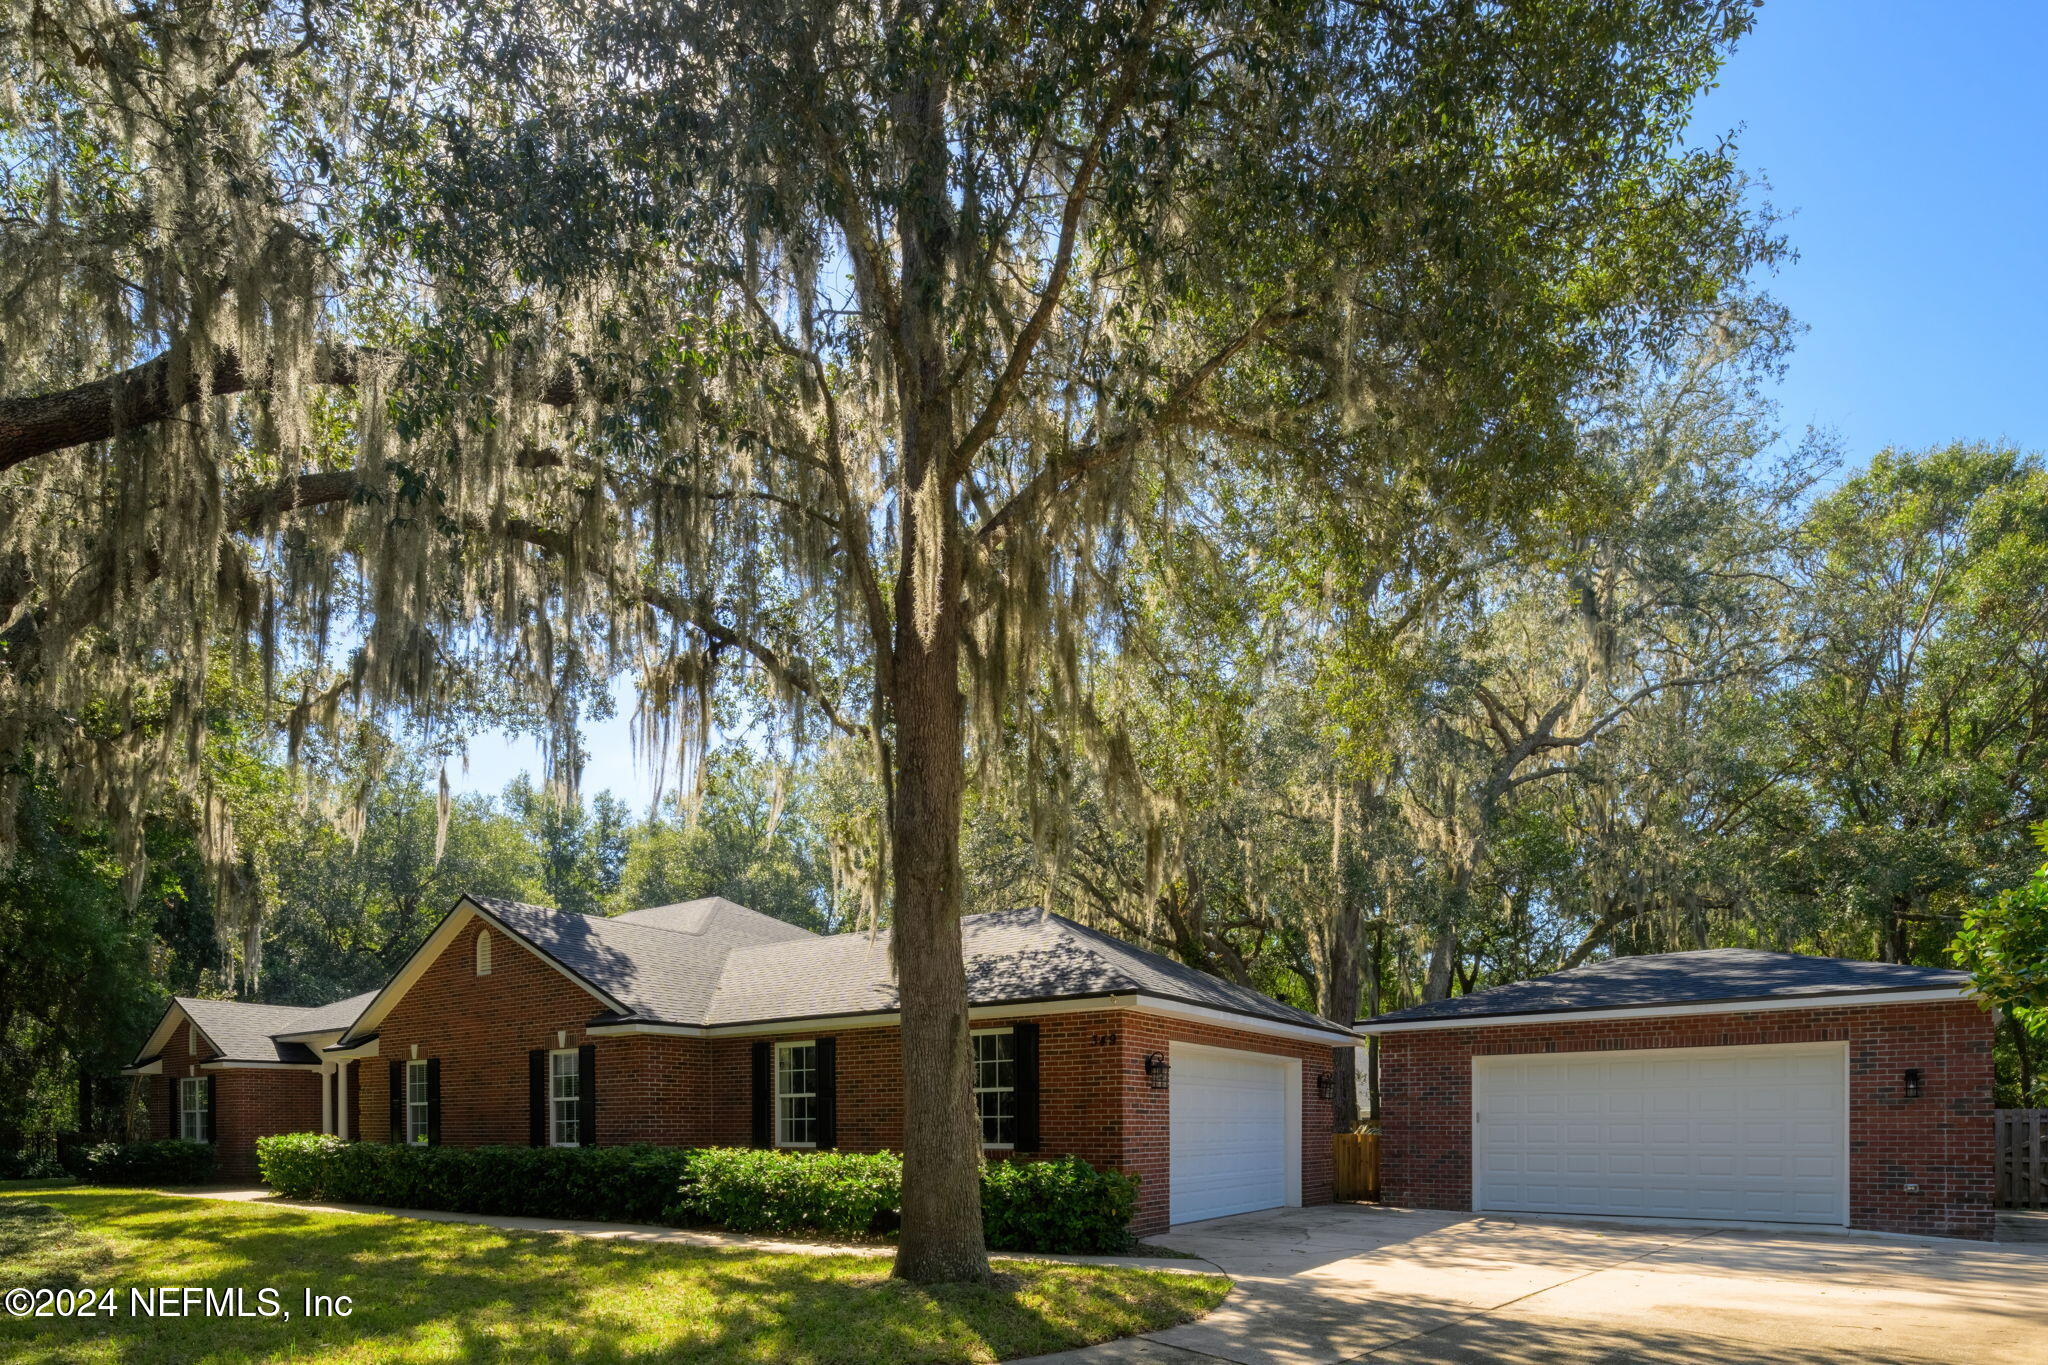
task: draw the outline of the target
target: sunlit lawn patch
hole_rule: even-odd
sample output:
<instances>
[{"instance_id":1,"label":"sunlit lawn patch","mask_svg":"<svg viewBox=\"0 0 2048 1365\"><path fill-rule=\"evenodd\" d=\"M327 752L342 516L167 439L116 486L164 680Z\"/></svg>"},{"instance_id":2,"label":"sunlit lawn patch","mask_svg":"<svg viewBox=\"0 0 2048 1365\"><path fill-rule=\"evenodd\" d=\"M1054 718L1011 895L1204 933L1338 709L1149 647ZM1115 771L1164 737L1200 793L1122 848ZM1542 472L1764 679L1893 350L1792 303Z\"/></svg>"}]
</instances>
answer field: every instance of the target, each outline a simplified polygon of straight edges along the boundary
<instances>
[{"instance_id":1,"label":"sunlit lawn patch","mask_svg":"<svg viewBox=\"0 0 2048 1365\"><path fill-rule=\"evenodd\" d=\"M0 1358L23 1361L438 1361L455 1359L862 1363L992 1361L1030 1355L1155 1329L1208 1311L1228 1289L1222 1278L1133 1269L1005 1262L1003 1287L921 1290L889 1280L883 1257L775 1255L612 1241L171 1197L144 1192L79 1188L0 1194L0 1289L37 1284L116 1290L118 1315L91 1319L0 1319ZM129 1289L188 1285L243 1288L252 1313L260 1289L273 1288L284 1316L139 1318L130 1313ZM351 1299L350 1316L306 1317L306 1292Z\"/></svg>"}]
</instances>

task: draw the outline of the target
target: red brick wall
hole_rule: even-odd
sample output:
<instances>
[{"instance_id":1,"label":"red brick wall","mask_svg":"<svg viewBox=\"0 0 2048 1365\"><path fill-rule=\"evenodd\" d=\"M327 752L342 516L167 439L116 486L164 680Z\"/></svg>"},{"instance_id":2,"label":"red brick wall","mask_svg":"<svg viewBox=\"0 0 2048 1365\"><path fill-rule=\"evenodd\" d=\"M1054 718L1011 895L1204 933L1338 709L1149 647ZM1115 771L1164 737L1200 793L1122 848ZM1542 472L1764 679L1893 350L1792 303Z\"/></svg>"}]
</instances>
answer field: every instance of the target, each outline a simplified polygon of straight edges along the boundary
<instances>
[{"instance_id":1,"label":"red brick wall","mask_svg":"<svg viewBox=\"0 0 2048 1365\"><path fill-rule=\"evenodd\" d=\"M1258 1052L1299 1059L1302 1063L1301 1112L1301 1193L1305 1206L1332 1202L1332 1104L1317 1095L1317 1076L1335 1070L1332 1046L1244 1032L1221 1026L1130 1012L1122 1017L1120 1047L1124 1060L1120 1090L1127 1134L1125 1168L1141 1177L1139 1214L1132 1225L1141 1235L1162 1230L1169 1225L1169 1171L1171 1076L1166 1091L1150 1089L1144 1073L1144 1058L1150 1051L1170 1055L1170 1043L1178 1042Z\"/></svg>"},{"instance_id":2,"label":"red brick wall","mask_svg":"<svg viewBox=\"0 0 2048 1365\"><path fill-rule=\"evenodd\" d=\"M754 1037L704 1039L640 1035L587 1038L583 1025L604 1006L526 949L498 935L490 977L474 975L474 937L482 922L472 920L378 1025L379 1057L362 1062L355 1079L359 1137L387 1141L389 1061L440 1058L443 1140L447 1145L524 1144L529 1141L528 1050L595 1043L599 1144L746 1145L751 1141L751 1050ZM1158 1231L1167 1218L1167 1093L1146 1088L1142 1057L1176 1040L1300 1057L1304 1068L1303 1191L1306 1203L1330 1200L1330 1106L1315 1097L1315 1075L1331 1068L1331 1047L1124 1012L1092 1011L1040 1016L1041 1155L1077 1154L1097 1165L1124 1169L1143 1178L1138 1231ZM837 1037L838 1146L854 1152L902 1149L901 1056L896 1028L793 1030L779 1039Z\"/></svg>"},{"instance_id":3,"label":"red brick wall","mask_svg":"<svg viewBox=\"0 0 2048 1365\"><path fill-rule=\"evenodd\" d=\"M586 1041L584 1023L607 1009L603 1002L504 933L493 928L492 974L480 978L475 971L475 936L488 927L473 915L377 1026L379 1054L358 1067L357 1132L364 1141L390 1141L389 1065L413 1058L441 1060L442 1141L449 1146L526 1145L529 1140L529 1051L579 1046ZM644 1079L629 1084L617 1066L608 1066L625 1040L599 1042L599 1140L605 1143L629 1139L613 1136L613 1124L638 1133L647 1129L648 1117L628 1118L636 1102L650 1114L669 1113L658 1067L640 1066ZM638 1058L651 1058L658 1048L630 1049ZM615 1088L625 1092L617 1107L607 1103Z\"/></svg>"},{"instance_id":4,"label":"red brick wall","mask_svg":"<svg viewBox=\"0 0 2048 1365\"><path fill-rule=\"evenodd\" d=\"M1039 1016L1040 1038L1040 1155L1079 1155L1097 1165L1120 1165L1123 1115L1117 1103L1116 1073L1121 1060L1115 1042L1097 1043L1096 1038L1116 1036L1123 1012L1090 1012ZM837 1038L838 1147L850 1151L902 1150L903 1139L901 1046L897 1028L889 1026L859 1029L794 1031L768 1039L771 1043L831 1036ZM724 1145L747 1145L751 1136L751 1037L712 1039L712 1103L714 1114L714 1141ZM987 1027L1005 1027L1024 1020L989 1021Z\"/></svg>"},{"instance_id":5,"label":"red brick wall","mask_svg":"<svg viewBox=\"0 0 2048 1365\"><path fill-rule=\"evenodd\" d=\"M1302 1170L1304 1203L1327 1203L1332 1199L1331 1106L1314 1092L1317 1074L1332 1069L1332 1047L1125 1010L1040 1015L1040 1158L1069 1154L1140 1177L1139 1213L1132 1226L1142 1235L1164 1230L1169 1220L1168 1154L1170 1089L1156 1092L1146 1084L1144 1056L1177 1041L1299 1058L1303 1062ZM837 1031L838 1146L852 1152L902 1149L900 1042L895 1027ZM751 1140L751 1038L723 1038L712 1041L716 1142L744 1146ZM811 1039L827 1033L804 1031L780 1035L772 1041Z\"/></svg>"},{"instance_id":6,"label":"red brick wall","mask_svg":"<svg viewBox=\"0 0 2048 1365\"><path fill-rule=\"evenodd\" d=\"M251 1181L258 1179L254 1145L256 1138L279 1133L319 1132L321 1123L321 1073L311 1071L231 1068L218 1071L216 1131L220 1175L228 1180Z\"/></svg>"},{"instance_id":7,"label":"red brick wall","mask_svg":"<svg viewBox=\"0 0 2048 1365\"><path fill-rule=\"evenodd\" d=\"M1467 1209L1471 1206L1471 1059L1476 1055L1841 1041L1849 1045L1850 1224L1865 1229L1978 1238L1992 1235L1992 1026L1989 1014L1968 1001L1908 1005L1836 1007L1388 1033L1381 1039L1381 1181L1386 1202L1413 1207ZM1914 1100L1902 1096L1902 1072L1910 1067L1923 1072L1923 1094Z\"/></svg>"},{"instance_id":8,"label":"red brick wall","mask_svg":"<svg viewBox=\"0 0 2048 1365\"><path fill-rule=\"evenodd\" d=\"M201 1037L199 1055L188 1052L189 1021L181 1020L162 1054L163 1073L149 1078L148 1100L152 1136L162 1139L178 1136L177 1081L188 1076L214 1076L216 1169L221 1180L244 1182L257 1179L254 1146L257 1137L287 1132L320 1131L322 1077L319 1072L258 1068L227 1068L211 1071L201 1070L200 1063L215 1054Z\"/></svg>"},{"instance_id":9,"label":"red brick wall","mask_svg":"<svg viewBox=\"0 0 2048 1365\"><path fill-rule=\"evenodd\" d=\"M201 1035L198 1041L199 1053L188 1051L194 1034L190 1022L181 1017L161 1054L162 1073L148 1078L147 1102L149 1107L151 1136L159 1140L178 1137L180 1119L177 1102L177 1081L184 1077L202 1075L198 1064L216 1054Z\"/></svg>"}]
</instances>

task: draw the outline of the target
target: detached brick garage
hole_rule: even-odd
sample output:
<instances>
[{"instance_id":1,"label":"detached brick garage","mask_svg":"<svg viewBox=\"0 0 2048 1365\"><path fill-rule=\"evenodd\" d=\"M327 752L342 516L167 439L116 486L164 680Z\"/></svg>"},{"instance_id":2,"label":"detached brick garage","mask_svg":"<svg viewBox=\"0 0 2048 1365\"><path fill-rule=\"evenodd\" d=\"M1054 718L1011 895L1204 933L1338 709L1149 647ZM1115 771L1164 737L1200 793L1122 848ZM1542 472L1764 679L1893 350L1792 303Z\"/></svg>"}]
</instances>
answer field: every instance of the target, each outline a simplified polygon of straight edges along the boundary
<instances>
[{"instance_id":1,"label":"detached brick garage","mask_svg":"<svg viewBox=\"0 0 2048 1365\"><path fill-rule=\"evenodd\" d=\"M1380 1016L1358 1026L1381 1041L1382 1197L1409 1207L1730 1222L1805 1224L1974 1238L1993 1235L1992 1015L1972 998L1962 972L1744 950L1712 950L1622 959Z\"/></svg>"}]
</instances>

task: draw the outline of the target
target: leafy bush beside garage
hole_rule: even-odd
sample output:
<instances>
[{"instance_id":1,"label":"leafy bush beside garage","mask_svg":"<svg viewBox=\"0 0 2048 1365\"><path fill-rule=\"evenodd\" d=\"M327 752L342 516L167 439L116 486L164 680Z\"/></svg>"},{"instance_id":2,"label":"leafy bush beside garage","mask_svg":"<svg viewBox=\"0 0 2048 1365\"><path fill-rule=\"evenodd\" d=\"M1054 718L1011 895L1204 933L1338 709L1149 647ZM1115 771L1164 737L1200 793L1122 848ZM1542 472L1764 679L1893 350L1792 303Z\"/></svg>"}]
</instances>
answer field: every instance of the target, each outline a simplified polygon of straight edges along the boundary
<instances>
[{"instance_id":1,"label":"leafy bush beside garage","mask_svg":"<svg viewBox=\"0 0 2048 1365\"><path fill-rule=\"evenodd\" d=\"M259 1138L258 1163L266 1184L285 1197L459 1212L716 1226L727 1230L858 1238L890 1231L901 1199L901 1160L893 1153L798 1152L726 1148L680 1149L645 1146L583 1148L443 1147L353 1143L312 1133ZM1068 1157L1038 1162L991 1162L982 1169L982 1201L989 1245L996 1250L1112 1254L1128 1249L1138 1181Z\"/></svg>"}]
</instances>

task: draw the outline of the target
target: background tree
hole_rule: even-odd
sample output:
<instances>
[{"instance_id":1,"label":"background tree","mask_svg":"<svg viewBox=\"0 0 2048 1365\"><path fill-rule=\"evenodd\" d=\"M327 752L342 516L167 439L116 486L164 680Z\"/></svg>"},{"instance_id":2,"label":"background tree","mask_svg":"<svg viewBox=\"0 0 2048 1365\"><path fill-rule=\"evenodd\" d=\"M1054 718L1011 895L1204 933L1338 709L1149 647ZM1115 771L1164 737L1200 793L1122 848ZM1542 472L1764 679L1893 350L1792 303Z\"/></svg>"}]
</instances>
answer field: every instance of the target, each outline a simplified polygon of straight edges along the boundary
<instances>
[{"instance_id":1,"label":"background tree","mask_svg":"<svg viewBox=\"0 0 2048 1365\"><path fill-rule=\"evenodd\" d=\"M1858 937L1858 950L1899 962L1934 960L1951 936L1963 907L2024 878L2031 861L2027 829L2048 816L2048 596L2048 475L2038 459L1997 447L1959 445L1916 453L1882 451L1867 469L1815 504L1805 530L1812 561L1807 602L1816 649L1784 700L1789 710L1779 731L1810 801L1776 836L1795 862L1796 892Z\"/></svg>"},{"instance_id":2,"label":"background tree","mask_svg":"<svg viewBox=\"0 0 2048 1365\"><path fill-rule=\"evenodd\" d=\"M2001 1062L2011 1062L2001 1102L2017 1108L2032 1107L2043 1098L2039 1088L2041 1046L2048 1038L2048 866L2041 867L2027 881L1965 911L1952 949L1957 963L1973 972L1977 991L2003 1016ZM2035 828L2035 841L2048 851L2048 823Z\"/></svg>"},{"instance_id":3,"label":"background tree","mask_svg":"<svg viewBox=\"0 0 2048 1365\"><path fill-rule=\"evenodd\" d=\"M888 814L887 876L903 1005L908 1149L901 1273L919 1279L981 1278L958 930L958 832L968 718L986 747L1001 739L1009 685L1074 652L1095 621L1095 582L1179 510L1176 472L1221 424L1287 425L1305 485L1372 485L1398 467L1476 520L1526 512L1518 493L1571 461L1574 399L1703 312L1763 253L1724 152L1675 153L1692 98L1752 13L1745 0L1478 9L1418 1L1374 9L1078 3L1013 14L947 7L481 6L441 24L408 8L291 12L214 5L18 14L10 46L36 127L18 186L84 184L82 200L24 188L17 230L40 263L23 317L92 321L22 334L0 429L0 460L14 469L20 731L54 750L82 744L65 717L114 697L80 800L172 781L196 763L195 690L171 678L172 742L128 737L122 688L222 631L292 663L300 694L277 699L291 733L395 704L445 716L491 677L566 736L611 670L637 668L651 726L701 736L717 675L743 659L796 720L806 706L872 747ZM35 463L99 440L94 460Z\"/></svg>"},{"instance_id":4,"label":"background tree","mask_svg":"<svg viewBox=\"0 0 2048 1365\"><path fill-rule=\"evenodd\" d=\"M821 933L845 929L854 916L853 897L835 893L826 796L818 790L824 778L809 767L766 761L735 745L708 756L705 788L695 804L678 795L664 812L632 829L617 905L622 911L716 895Z\"/></svg>"}]
</instances>

